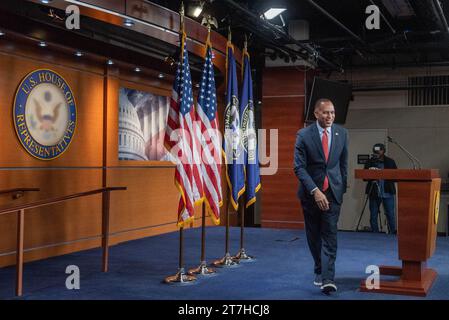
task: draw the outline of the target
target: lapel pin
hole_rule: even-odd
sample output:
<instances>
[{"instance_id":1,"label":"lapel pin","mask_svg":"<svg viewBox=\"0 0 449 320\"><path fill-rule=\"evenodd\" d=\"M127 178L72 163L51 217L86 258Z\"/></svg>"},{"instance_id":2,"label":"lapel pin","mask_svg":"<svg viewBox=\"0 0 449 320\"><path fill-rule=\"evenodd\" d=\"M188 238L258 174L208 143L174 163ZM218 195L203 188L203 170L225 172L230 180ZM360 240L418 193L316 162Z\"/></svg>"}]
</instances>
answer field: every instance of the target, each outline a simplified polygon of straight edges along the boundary
<instances>
[{"instance_id":1,"label":"lapel pin","mask_svg":"<svg viewBox=\"0 0 449 320\"><path fill-rule=\"evenodd\" d=\"M339 135L337 131L335 134L337 137Z\"/></svg>"}]
</instances>

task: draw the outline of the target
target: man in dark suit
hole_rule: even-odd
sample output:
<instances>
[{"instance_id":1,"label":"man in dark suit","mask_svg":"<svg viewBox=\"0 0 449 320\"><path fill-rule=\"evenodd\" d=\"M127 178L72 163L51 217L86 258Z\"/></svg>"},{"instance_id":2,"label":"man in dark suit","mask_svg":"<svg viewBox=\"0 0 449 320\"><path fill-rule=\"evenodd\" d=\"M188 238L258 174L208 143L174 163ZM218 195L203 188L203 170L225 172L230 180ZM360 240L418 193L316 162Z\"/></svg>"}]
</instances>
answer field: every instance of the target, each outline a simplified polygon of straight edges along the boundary
<instances>
[{"instance_id":1,"label":"man in dark suit","mask_svg":"<svg viewBox=\"0 0 449 320\"><path fill-rule=\"evenodd\" d=\"M388 223L390 233L396 234L395 203L395 198L396 190L394 181L386 180L377 180L373 181L368 181L365 192L369 197L370 219L371 230L374 232L379 232L378 221L379 210L382 202L384 208ZM397 166L394 160L385 155L385 145L378 143L373 146L373 152L376 157L376 159L365 164L365 169L397 169Z\"/></svg>"},{"instance_id":2,"label":"man in dark suit","mask_svg":"<svg viewBox=\"0 0 449 320\"><path fill-rule=\"evenodd\" d=\"M328 99L319 99L314 106L314 114L317 121L311 125L298 131L295 145L294 164L294 170L297 177L300 181L298 195L303 208L308 245L314 260L315 285L320 286L322 291L327 294L337 291L337 287L334 281L337 246L337 225L344 193L346 192L347 181L348 135L347 130L333 123L335 118L335 111L333 103Z\"/></svg>"}]
</instances>

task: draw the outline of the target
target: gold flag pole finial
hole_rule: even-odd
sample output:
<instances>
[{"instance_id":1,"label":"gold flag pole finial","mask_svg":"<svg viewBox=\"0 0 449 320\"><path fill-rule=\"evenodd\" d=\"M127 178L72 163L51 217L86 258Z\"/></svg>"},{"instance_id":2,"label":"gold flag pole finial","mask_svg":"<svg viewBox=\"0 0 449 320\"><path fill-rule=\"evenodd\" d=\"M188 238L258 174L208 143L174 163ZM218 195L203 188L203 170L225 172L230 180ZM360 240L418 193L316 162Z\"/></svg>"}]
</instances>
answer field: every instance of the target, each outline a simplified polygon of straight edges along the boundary
<instances>
[{"instance_id":1,"label":"gold flag pole finial","mask_svg":"<svg viewBox=\"0 0 449 320\"><path fill-rule=\"evenodd\" d=\"M247 35L246 33L244 36L244 51L247 51L247 46L248 42Z\"/></svg>"},{"instance_id":2,"label":"gold flag pole finial","mask_svg":"<svg viewBox=\"0 0 449 320\"><path fill-rule=\"evenodd\" d=\"M231 28L232 27L228 26L228 42L232 43L230 42L232 42L232 37Z\"/></svg>"},{"instance_id":3,"label":"gold flag pole finial","mask_svg":"<svg viewBox=\"0 0 449 320\"><path fill-rule=\"evenodd\" d=\"M205 19L207 20L206 24L207 28L207 33L208 31L206 43L209 44L210 44L211 30L211 19L213 19L209 16Z\"/></svg>"},{"instance_id":4,"label":"gold flag pole finial","mask_svg":"<svg viewBox=\"0 0 449 320\"><path fill-rule=\"evenodd\" d=\"M211 24L209 19L208 18L207 27L208 33L210 36L211 30Z\"/></svg>"},{"instance_id":5,"label":"gold flag pole finial","mask_svg":"<svg viewBox=\"0 0 449 320\"><path fill-rule=\"evenodd\" d=\"M207 38L206 43L210 43L211 32L212 26L215 26L215 28L218 28L218 23L216 19L210 15L207 15L203 17L201 24L206 26L208 34L207 33Z\"/></svg>"},{"instance_id":6,"label":"gold flag pole finial","mask_svg":"<svg viewBox=\"0 0 449 320\"><path fill-rule=\"evenodd\" d=\"M210 44L211 30L211 25L209 21L208 20L207 27L207 31L208 31L206 43L209 44Z\"/></svg>"},{"instance_id":7,"label":"gold flag pole finial","mask_svg":"<svg viewBox=\"0 0 449 320\"><path fill-rule=\"evenodd\" d=\"M180 11L179 10L180 17L180 21L182 26L184 23L184 15L185 17L184 4L182 0L181 2Z\"/></svg>"}]
</instances>

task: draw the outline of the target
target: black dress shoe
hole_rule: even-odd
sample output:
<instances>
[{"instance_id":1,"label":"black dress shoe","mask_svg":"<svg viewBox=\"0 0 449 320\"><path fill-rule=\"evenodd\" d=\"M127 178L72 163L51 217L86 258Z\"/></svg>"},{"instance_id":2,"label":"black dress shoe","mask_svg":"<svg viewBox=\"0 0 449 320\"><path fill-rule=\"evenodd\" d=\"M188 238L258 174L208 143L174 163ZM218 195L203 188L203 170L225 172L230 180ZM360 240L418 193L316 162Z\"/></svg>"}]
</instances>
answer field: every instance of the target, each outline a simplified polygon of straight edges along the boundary
<instances>
[{"instance_id":1,"label":"black dress shoe","mask_svg":"<svg viewBox=\"0 0 449 320\"><path fill-rule=\"evenodd\" d=\"M322 286L322 279L321 274L315 274L315 278L313 284L316 286Z\"/></svg>"},{"instance_id":2,"label":"black dress shoe","mask_svg":"<svg viewBox=\"0 0 449 320\"><path fill-rule=\"evenodd\" d=\"M329 283L325 283L325 284L321 286L321 290L324 294L328 295L333 292L335 292L337 291L337 287L334 283L330 282Z\"/></svg>"}]
</instances>

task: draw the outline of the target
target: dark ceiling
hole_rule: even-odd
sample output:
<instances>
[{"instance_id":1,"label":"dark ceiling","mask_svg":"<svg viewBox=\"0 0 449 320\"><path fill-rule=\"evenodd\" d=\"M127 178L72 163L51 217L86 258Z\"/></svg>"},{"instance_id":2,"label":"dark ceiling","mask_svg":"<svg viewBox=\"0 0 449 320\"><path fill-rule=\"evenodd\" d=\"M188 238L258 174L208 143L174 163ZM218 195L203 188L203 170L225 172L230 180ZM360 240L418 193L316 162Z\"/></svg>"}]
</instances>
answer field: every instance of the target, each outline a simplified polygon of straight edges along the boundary
<instances>
[{"instance_id":1,"label":"dark ceiling","mask_svg":"<svg viewBox=\"0 0 449 320\"><path fill-rule=\"evenodd\" d=\"M292 0L275 1L269 0L245 1L239 0L205 0L203 14L210 14L216 18L219 24L218 31L225 35L230 24L233 34L233 41L241 47L244 34L250 35L250 47L257 52L266 49L265 53L273 58L277 55L286 60L294 60L302 57L316 62L322 69L345 69L363 66L385 66L389 67L435 65L449 65L449 32L447 22L449 15L449 0ZM309 40L296 41L288 33L288 23L294 20L307 20L309 27ZM368 30L365 26L365 21L369 15L365 11L366 7L373 4L378 5L381 14L379 30ZM263 21L259 17L269 7L284 7L288 9L282 15L287 26L283 27L279 17L269 21ZM154 2L178 12L180 1L159 0ZM186 7L200 1L194 0L185 2ZM202 15L196 20L201 21Z\"/></svg>"}]
</instances>

